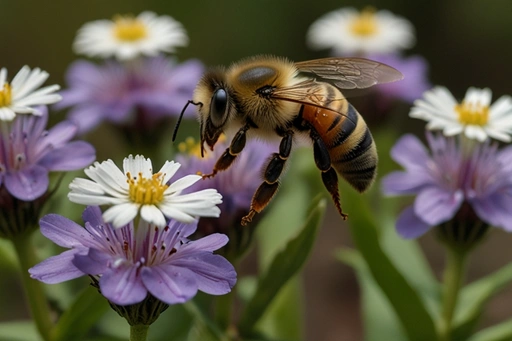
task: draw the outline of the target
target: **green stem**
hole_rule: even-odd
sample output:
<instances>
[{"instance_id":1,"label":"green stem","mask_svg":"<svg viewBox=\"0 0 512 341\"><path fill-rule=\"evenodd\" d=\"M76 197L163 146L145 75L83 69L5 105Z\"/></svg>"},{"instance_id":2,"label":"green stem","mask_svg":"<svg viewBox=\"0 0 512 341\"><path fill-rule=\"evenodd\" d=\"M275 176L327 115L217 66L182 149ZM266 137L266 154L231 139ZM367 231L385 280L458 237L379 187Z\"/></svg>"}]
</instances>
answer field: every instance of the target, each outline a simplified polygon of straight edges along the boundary
<instances>
[{"instance_id":1,"label":"green stem","mask_svg":"<svg viewBox=\"0 0 512 341\"><path fill-rule=\"evenodd\" d=\"M130 341L146 341L149 328L149 325L134 325L130 326Z\"/></svg>"},{"instance_id":2,"label":"green stem","mask_svg":"<svg viewBox=\"0 0 512 341\"><path fill-rule=\"evenodd\" d=\"M230 325L232 316L232 312L234 293L230 291L230 293L216 297L215 308L215 319L218 326L223 330L227 330Z\"/></svg>"},{"instance_id":3,"label":"green stem","mask_svg":"<svg viewBox=\"0 0 512 341\"><path fill-rule=\"evenodd\" d=\"M42 338L46 341L51 340L51 330L53 326L50 309L43 289L42 283L31 278L29 274L28 269L35 265L38 261L33 244L31 242L31 233L25 233L16 237L12 240L21 268L21 277L33 319Z\"/></svg>"},{"instance_id":4,"label":"green stem","mask_svg":"<svg viewBox=\"0 0 512 341\"><path fill-rule=\"evenodd\" d=\"M444 274L442 315L440 323L440 341L451 341L451 333L453 326L453 319L459 292L463 282L466 268L467 253L463 250L459 250L449 247L447 253L447 259Z\"/></svg>"}]
</instances>

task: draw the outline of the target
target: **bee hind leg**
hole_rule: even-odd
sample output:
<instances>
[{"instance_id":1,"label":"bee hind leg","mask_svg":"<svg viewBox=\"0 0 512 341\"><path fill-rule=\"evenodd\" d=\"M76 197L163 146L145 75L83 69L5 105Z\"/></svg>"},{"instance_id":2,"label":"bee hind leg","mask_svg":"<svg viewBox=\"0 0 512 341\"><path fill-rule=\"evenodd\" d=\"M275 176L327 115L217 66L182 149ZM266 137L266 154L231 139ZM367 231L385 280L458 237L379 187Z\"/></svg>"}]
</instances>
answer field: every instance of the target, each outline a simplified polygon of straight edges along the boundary
<instances>
[{"instance_id":1,"label":"bee hind leg","mask_svg":"<svg viewBox=\"0 0 512 341\"><path fill-rule=\"evenodd\" d=\"M235 136L232 140L229 147L225 151L219 158L213 168L212 173L208 174L201 174L203 179L214 177L218 172L228 169L234 161L238 155L244 148L246 144L246 133L250 126L249 125L245 125L241 127Z\"/></svg>"},{"instance_id":2,"label":"bee hind leg","mask_svg":"<svg viewBox=\"0 0 512 341\"><path fill-rule=\"evenodd\" d=\"M327 189L331 196L336 208L343 219L346 220L348 216L347 214L343 213L340 202L340 197L338 187L338 177L336 171L332 168L331 163L331 159L327 148L325 144L316 131L312 130L311 131L310 135L313 141L314 157L317 168L321 169L322 180L325 187Z\"/></svg>"},{"instance_id":3,"label":"bee hind leg","mask_svg":"<svg viewBox=\"0 0 512 341\"><path fill-rule=\"evenodd\" d=\"M292 144L293 131L286 131L280 143L279 153L273 153L270 158L265 168L263 175L264 180L258 188L253 196L249 213L244 217L242 218L241 225L245 226L252 221L252 219L256 213L260 213L269 203L276 193L279 187L279 180L287 160L291 152Z\"/></svg>"}]
</instances>

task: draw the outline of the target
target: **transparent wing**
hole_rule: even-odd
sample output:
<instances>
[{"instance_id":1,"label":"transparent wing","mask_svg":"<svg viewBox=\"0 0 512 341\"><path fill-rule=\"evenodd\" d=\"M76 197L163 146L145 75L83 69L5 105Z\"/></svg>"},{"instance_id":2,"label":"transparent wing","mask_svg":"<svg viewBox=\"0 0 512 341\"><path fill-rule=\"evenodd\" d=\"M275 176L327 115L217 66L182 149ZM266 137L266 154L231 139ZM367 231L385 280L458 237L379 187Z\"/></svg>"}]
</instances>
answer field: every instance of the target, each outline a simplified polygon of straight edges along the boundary
<instances>
[{"instance_id":1,"label":"transparent wing","mask_svg":"<svg viewBox=\"0 0 512 341\"><path fill-rule=\"evenodd\" d=\"M377 84L392 82L403 79L402 73L390 66L374 61L362 58L325 58L295 63L300 73L314 78L319 81L324 81L332 84L340 89L361 89L370 87Z\"/></svg>"},{"instance_id":2,"label":"transparent wing","mask_svg":"<svg viewBox=\"0 0 512 341\"><path fill-rule=\"evenodd\" d=\"M324 91L324 86L320 83L313 79L308 79L306 80L291 86L278 88L274 89L270 97L276 99L309 105L310 105L331 110L337 105L330 106L340 101L346 101L346 98L339 92L328 92Z\"/></svg>"}]
</instances>

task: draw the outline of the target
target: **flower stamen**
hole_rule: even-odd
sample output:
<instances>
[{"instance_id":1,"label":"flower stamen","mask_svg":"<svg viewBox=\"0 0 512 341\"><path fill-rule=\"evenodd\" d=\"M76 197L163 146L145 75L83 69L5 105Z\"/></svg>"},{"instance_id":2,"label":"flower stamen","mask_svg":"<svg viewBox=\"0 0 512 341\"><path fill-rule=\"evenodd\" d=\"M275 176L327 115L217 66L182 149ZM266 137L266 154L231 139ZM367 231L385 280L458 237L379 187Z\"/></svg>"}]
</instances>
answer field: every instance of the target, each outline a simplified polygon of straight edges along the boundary
<instances>
[{"instance_id":1,"label":"flower stamen","mask_svg":"<svg viewBox=\"0 0 512 341\"><path fill-rule=\"evenodd\" d=\"M147 36L147 29L145 25L142 21L132 17L128 16L118 16L114 18L114 29L113 27L115 37L122 41L128 42L132 42L140 40Z\"/></svg>"},{"instance_id":2,"label":"flower stamen","mask_svg":"<svg viewBox=\"0 0 512 341\"><path fill-rule=\"evenodd\" d=\"M144 178L140 172L137 178L133 178L129 172L127 174L127 181L129 185L129 197L132 202L138 203L144 205L152 205L162 202L164 195L165 190L170 186L162 183L163 175L162 173L153 174L151 178L149 179Z\"/></svg>"},{"instance_id":3,"label":"flower stamen","mask_svg":"<svg viewBox=\"0 0 512 341\"><path fill-rule=\"evenodd\" d=\"M374 35L377 31L377 24L376 20L375 9L371 8L366 8L362 10L360 15L355 19L350 27L352 32L356 35L361 36L369 36Z\"/></svg>"},{"instance_id":4,"label":"flower stamen","mask_svg":"<svg viewBox=\"0 0 512 341\"><path fill-rule=\"evenodd\" d=\"M468 125L473 125L484 126L487 124L489 117L489 107L478 102L471 102L463 101L462 103L455 106L455 110L458 114L458 119L460 123Z\"/></svg>"},{"instance_id":5,"label":"flower stamen","mask_svg":"<svg viewBox=\"0 0 512 341\"><path fill-rule=\"evenodd\" d=\"M12 99L12 91L11 87L9 83L5 83L0 91L0 107L8 106L11 105Z\"/></svg>"}]
</instances>

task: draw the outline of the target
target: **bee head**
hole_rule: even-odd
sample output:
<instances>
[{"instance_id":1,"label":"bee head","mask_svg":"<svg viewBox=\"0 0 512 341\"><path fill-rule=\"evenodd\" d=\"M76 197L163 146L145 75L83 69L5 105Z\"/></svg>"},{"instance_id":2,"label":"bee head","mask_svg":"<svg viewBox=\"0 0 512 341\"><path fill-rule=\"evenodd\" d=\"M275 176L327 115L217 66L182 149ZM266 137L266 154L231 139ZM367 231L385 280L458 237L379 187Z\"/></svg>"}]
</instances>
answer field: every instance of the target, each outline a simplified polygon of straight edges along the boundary
<instances>
[{"instance_id":1,"label":"bee head","mask_svg":"<svg viewBox=\"0 0 512 341\"><path fill-rule=\"evenodd\" d=\"M228 122L234 111L234 104L230 94L232 93L228 88L225 78L225 73L223 69L218 69L206 73L196 88L194 95L194 101L204 103L199 109L199 114L201 137L201 152L204 156L204 142L212 151L219 137L223 132Z\"/></svg>"}]
</instances>

